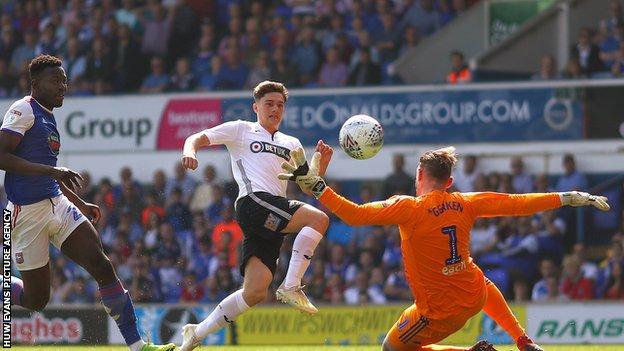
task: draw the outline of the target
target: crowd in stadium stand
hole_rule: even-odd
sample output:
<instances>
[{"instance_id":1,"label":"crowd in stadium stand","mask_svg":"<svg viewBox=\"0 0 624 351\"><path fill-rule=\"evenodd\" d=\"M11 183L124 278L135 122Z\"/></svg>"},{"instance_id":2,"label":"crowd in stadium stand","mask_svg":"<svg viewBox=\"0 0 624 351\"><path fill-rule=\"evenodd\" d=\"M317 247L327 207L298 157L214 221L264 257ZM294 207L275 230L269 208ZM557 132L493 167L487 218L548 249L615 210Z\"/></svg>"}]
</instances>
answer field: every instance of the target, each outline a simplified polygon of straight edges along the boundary
<instances>
[{"instance_id":1,"label":"crowd in stadium stand","mask_svg":"<svg viewBox=\"0 0 624 351\"><path fill-rule=\"evenodd\" d=\"M143 93L247 89L268 78L281 81L290 87L328 87L397 84L397 78L390 74L389 66L405 48L418 44L420 38L431 34L460 14L474 1L466 0L408 0L400 1L336 0L323 1L303 0L268 1L220 0L6 0L0 2L0 98L21 97L29 93L28 62L38 54L45 53L61 57L70 82L69 95L94 95L139 91Z\"/></svg>"},{"instance_id":2,"label":"crowd in stadium stand","mask_svg":"<svg viewBox=\"0 0 624 351\"><path fill-rule=\"evenodd\" d=\"M202 181L197 181L178 164L170 177L160 170L154 173L151 184L142 184L135 180L129 167L122 168L118 182L103 178L97 185L91 184L88 173L84 173L86 184L79 192L82 197L99 205L104 214L98 226L102 242L120 277L130 289L136 302L217 302L240 286L239 252L243 234L233 217L233 202L238 192L236 182L220 179L211 165L204 166ZM576 241L574 210L562 209L520 218L479 219L472 232L471 252L476 261L490 279L513 301L549 301L624 298L624 221L619 226L619 232L606 234L612 239L607 247L590 261L585 245ZM304 278L309 296L319 303L374 304L410 300L411 294L403 273L399 235L397 226L349 227L330 213L331 223L325 238L317 249L311 266ZM513 158L509 173L481 173L477 157L467 156L455 174L457 191L497 191L513 193L587 189L587 178L576 170L574 157L567 155L563 160L566 173L554 180L544 175L527 174L521 157ZM88 303L97 301L97 286L82 269L52 248L52 303ZM344 183L330 181L330 185L360 203L386 198L394 194L414 194L413 176L404 170L404 156L396 155L393 160L394 171L382 182L358 185L355 192L340 189ZM285 240L274 284L283 281L294 235ZM301 194L296 186L289 188L289 196L319 206L315 199ZM621 199L610 198L613 208L620 208ZM619 212L610 214L622 221Z\"/></svg>"}]
</instances>

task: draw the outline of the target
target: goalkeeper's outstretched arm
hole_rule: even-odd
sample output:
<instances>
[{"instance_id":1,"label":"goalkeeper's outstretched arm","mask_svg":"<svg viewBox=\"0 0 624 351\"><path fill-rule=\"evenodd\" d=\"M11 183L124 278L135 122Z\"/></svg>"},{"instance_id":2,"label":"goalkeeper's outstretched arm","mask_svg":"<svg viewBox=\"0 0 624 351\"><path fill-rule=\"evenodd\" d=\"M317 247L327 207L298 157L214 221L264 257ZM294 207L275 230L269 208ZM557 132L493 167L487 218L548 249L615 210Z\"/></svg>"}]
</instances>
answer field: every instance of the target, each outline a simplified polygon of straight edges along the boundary
<instances>
[{"instance_id":1,"label":"goalkeeper's outstretched arm","mask_svg":"<svg viewBox=\"0 0 624 351\"><path fill-rule=\"evenodd\" d=\"M605 197L593 195L587 193L572 191L574 192L552 193L509 194L492 192L462 193L476 217L517 216L524 216L569 205L572 206L587 206L591 205L603 211L608 211L610 208Z\"/></svg>"}]
</instances>

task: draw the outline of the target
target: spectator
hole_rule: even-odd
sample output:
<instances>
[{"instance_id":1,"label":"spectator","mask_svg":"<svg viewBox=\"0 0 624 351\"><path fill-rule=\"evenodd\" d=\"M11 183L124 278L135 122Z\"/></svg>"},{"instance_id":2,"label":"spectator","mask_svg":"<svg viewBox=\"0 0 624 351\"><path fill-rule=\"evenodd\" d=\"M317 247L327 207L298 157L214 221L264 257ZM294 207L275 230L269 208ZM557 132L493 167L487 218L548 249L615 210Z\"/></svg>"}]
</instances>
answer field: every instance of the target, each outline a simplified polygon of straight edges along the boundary
<instances>
[{"instance_id":1,"label":"spectator","mask_svg":"<svg viewBox=\"0 0 624 351\"><path fill-rule=\"evenodd\" d=\"M338 60L338 54L336 48L332 47L326 51L326 59L321 68L318 82L320 87L340 87L346 84L348 72L346 64Z\"/></svg>"},{"instance_id":2,"label":"spectator","mask_svg":"<svg viewBox=\"0 0 624 351\"><path fill-rule=\"evenodd\" d=\"M209 164L204 167L203 176L203 182L196 187L191 199L189 206L192 212L200 212L204 210L214 201L213 186L217 185L216 172L214 166Z\"/></svg>"},{"instance_id":3,"label":"spectator","mask_svg":"<svg viewBox=\"0 0 624 351\"><path fill-rule=\"evenodd\" d=\"M399 27L402 31L408 25L416 27L423 36L429 36L440 28L439 14L434 8L434 4L433 0L415 0L404 15L399 23Z\"/></svg>"},{"instance_id":4,"label":"spectator","mask_svg":"<svg viewBox=\"0 0 624 351\"><path fill-rule=\"evenodd\" d=\"M158 2L154 5L153 18L145 19L142 24L144 28L144 32L141 47L142 54L149 56L157 56L164 57L167 53L167 45L171 29L171 22L172 18L171 13L167 14L165 8Z\"/></svg>"},{"instance_id":5,"label":"spectator","mask_svg":"<svg viewBox=\"0 0 624 351\"><path fill-rule=\"evenodd\" d=\"M153 57L151 60L151 72L143 81L140 90L140 92L144 94L149 93L160 93L164 92L170 80L168 75L165 71L165 63L163 59L159 57Z\"/></svg>"},{"instance_id":6,"label":"spectator","mask_svg":"<svg viewBox=\"0 0 624 351\"><path fill-rule=\"evenodd\" d=\"M572 48L570 56L578 60L583 70L583 73L589 76L593 73L605 70L604 65L600 58L600 49L591 42L591 34L589 28L582 28L579 33L578 41Z\"/></svg>"},{"instance_id":7,"label":"spectator","mask_svg":"<svg viewBox=\"0 0 624 351\"><path fill-rule=\"evenodd\" d=\"M259 54L254 65L249 73L245 87L251 89L261 82L270 79L271 73L269 62L269 57L267 51L263 51L259 53Z\"/></svg>"},{"instance_id":8,"label":"spectator","mask_svg":"<svg viewBox=\"0 0 624 351\"><path fill-rule=\"evenodd\" d=\"M615 27L611 34L604 39L600 45L600 58L606 67L611 67L620 57L620 46L624 39L624 23L618 23Z\"/></svg>"},{"instance_id":9,"label":"spectator","mask_svg":"<svg viewBox=\"0 0 624 351\"><path fill-rule=\"evenodd\" d=\"M143 76L145 72L143 68L145 59L139 51L138 44L133 37L130 28L126 25L121 25L117 30L117 40L112 47L112 60L114 77L113 82L116 91L134 91L139 88Z\"/></svg>"},{"instance_id":10,"label":"spectator","mask_svg":"<svg viewBox=\"0 0 624 351\"><path fill-rule=\"evenodd\" d=\"M199 79L198 86L198 90L203 91L205 90L210 91L215 90L216 88L218 73L221 71L222 63L220 56L214 54L210 60L210 69L204 72Z\"/></svg>"},{"instance_id":11,"label":"spectator","mask_svg":"<svg viewBox=\"0 0 624 351\"><path fill-rule=\"evenodd\" d=\"M361 270L357 275L353 286L345 290L344 295L345 303L351 305L359 305L372 303L375 304L382 304L386 303L386 298L383 294L383 291L377 287L373 287L369 286L369 273Z\"/></svg>"},{"instance_id":12,"label":"spectator","mask_svg":"<svg viewBox=\"0 0 624 351\"><path fill-rule=\"evenodd\" d=\"M161 221L165 218L166 213L164 208L157 203L157 194L153 193L147 193L146 200L146 205L141 214L141 222L144 227L148 229L152 216L156 215L155 216Z\"/></svg>"},{"instance_id":13,"label":"spectator","mask_svg":"<svg viewBox=\"0 0 624 351\"><path fill-rule=\"evenodd\" d=\"M458 51L452 51L451 54L451 71L447 76L447 82L451 84L467 83L472 81L472 75L471 71L466 64L464 60L464 54ZM428 1L430 0L423 0Z\"/></svg>"},{"instance_id":14,"label":"spectator","mask_svg":"<svg viewBox=\"0 0 624 351\"><path fill-rule=\"evenodd\" d=\"M240 50L238 46L232 46L227 49L226 50L224 62L220 70L217 75L215 86L217 89L226 90L239 90L243 88L247 80L249 69L240 61Z\"/></svg>"},{"instance_id":15,"label":"spectator","mask_svg":"<svg viewBox=\"0 0 624 351\"><path fill-rule=\"evenodd\" d=\"M550 186L549 182L548 175L544 173L542 173L535 178L535 188L536 192L551 192L556 191Z\"/></svg>"},{"instance_id":16,"label":"spectator","mask_svg":"<svg viewBox=\"0 0 624 351\"><path fill-rule=\"evenodd\" d=\"M382 22L383 26L381 30L374 34L374 39L375 45L379 53L379 58L382 65L392 62L396 59L398 50L398 43L401 33L395 22L394 16L390 13L387 13L382 16Z\"/></svg>"},{"instance_id":17,"label":"spectator","mask_svg":"<svg viewBox=\"0 0 624 351\"><path fill-rule=\"evenodd\" d=\"M405 164L404 154L394 154L392 159L393 169L393 173L387 176L384 182L384 196L387 198L393 195L409 195L414 193L414 183L413 176L408 175L404 170Z\"/></svg>"},{"instance_id":18,"label":"spectator","mask_svg":"<svg viewBox=\"0 0 624 351\"><path fill-rule=\"evenodd\" d=\"M563 78L568 79L584 79L588 77L583 72L583 71L578 59L574 58L570 58L567 64L563 74Z\"/></svg>"},{"instance_id":19,"label":"spectator","mask_svg":"<svg viewBox=\"0 0 624 351\"><path fill-rule=\"evenodd\" d=\"M540 66L540 71L532 76L532 80L548 80L561 79L557 71L557 66L555 58L551 55L545 55L541 57Z\"/></svg>"},{"instance_id":20,"label":"spectator","mask_svg":"<svg viewBox=\"0 0 624 351\"><path fill-rule=\"evenodd\" d=\"M223 210L227 207L231 207L232 203L230 199L224 193L223 188L219 185L214 185L212 190L214 201L207 207L203 214L209 219L211 223L217 223L223 221Z\"/></svg>"},{"instance_id":21,"label":"spectator","mask_svg":"<svg viewBox=\"0 0 624 351\"><path fill-rule=\"evenodd\" d=\"M202 285L198 284L197 278L195 273L190 272L186 274L182 283L183 286L180 298L180 302L195 303L202 300L204 296L204 289Z\"/></svg>"},{"instance_id":22,"label":"spectator","mask_svg":"<svg viewBox=\"0 0 624 351\"><path fill-rule=\"evenodd\" d=\"M273 53L273 60L272 75L273 79L282 83L287 86L295 85L295 78L297 73L293 66L287 61L285 50L282 48L277 48Z\"/></svg>"},{"instance_id":23,"label":"spectator","mask_svg":"<svg viewBox=\"0 0 624 351\"><path fill-rule=\"evenodd\" d=\"M591 280L583 277L581 270L581 263L577 256L569 255L563 259L563 275L561 283L561 293L571 300L589 300L594 298L593 283Z\"/></svg>"},{"instance_id":24,"label":"spectator","mask_svg":"<svg viewBox=\"0 0 624 351\"><path fill-rule=\"evenodd\" d=\"M122 8L118 9L115 14L116 19L119 24L124 24L133 30L135 30L139 24L137 16L136 16L134 7L133 0L122 0Z\"/></svg>"},{"instance_id":25,"label":"spectator","mask_svg":"<svg viewBox=\"0 0 624 351\"><path fill-rule=\"evenodd\" d=\"M212 58L215 56L215 52L213 46L214 35L207 35L201 37L199 41L199 46L197 54L193 57L192 70L196 77L201 78L205 74L212 74L211 65ZM214 73L218 72L218 70Z\"/></svg>"},{"instance_id":26,"label":"spectator","mask_svg":"<svg viewBox=\"0 0 624 351\"><path fill-rule=\"evenodd\" d=\"M100 95L111 90L111 78L113 70L112 62L110 58L107 54L107 49L104 41L100 39L97 39L92 42L90 54L87 57L85 73L84 78L90 82L96 95Z\"/></svg>"},{"instance_id":27,"label":"spectator","mask_svg":"<svg viewBox=\"0 0 624 351\"><path fill-rule=\"evenodd\" d=\"M8 66L7 62L4 59L0 58L0 99L6 99L10 97L13 89L16 83L14 76L9 73Z\"/></svg>"},{"instance_id":28,"label":"spectator","mask_svg":"<svg viewBox=\"0 0 624 351\"><path fill-rule=\"evenodd\" d=\"M543 259L540 263L540 271L541 279L533 287L531 297L531 301L546 301L555 299L558 295L557 286L559 284L550 284L549 279L557 280L558 273L557 268L554 261L547 259Z\"/></svg>"},{"instance_id":29,"label":"spectator","mask_svg":"<svg viewBox=\"0 0 624 351\"><path fill-rule=\"evenodd\" d=\"M622 9L621 4L619 0L611 0L609 3L609 7L608 11L609 13L609 17L600 21L599 23L599 27L604 33L611 34L613 31L613 29L620 25L624 24L622 13Z\"/></svg>"},{"instance_id":30,"label":"spectator","mask_svg":"<svg viewBox=\"0 0 624 351\"><path fill-rule=\"evenodd\" d=\"M607 280L604 297L607 299L611 299L620 300L624 299L624 264L621 262L617 262L613 264L613 267Z\"/></svg>"},{"instance_id":31,"label":"spectator","mask_svg":"<svg viewBox=\"0 0 624 351\"><path fill-rule=\"evenodd\" d=\"M63 67L68 77L69 83L74 83L83 76L86 70L86 58L80 54L79 49L79 41L75 38L70 38L67 43L67 52L63 58ZM72 84L70 84L70 88L73 88Z\"/></svg>"},{"instance_id":32,"label":"spectator","mask_svg":"<svg viewBox=\"0 0 624 351\"><path fill-rule=\"evenodd\" d=\"M57 56L60 44L57 39L55 35L55 29L53 23L49 23L45 26L35 50L35 55L46 54L53 55Z\"/></svg>"},{"instance_id":33,"label":"spectator","mask_svg":"<svg viewBox=\"0 0 624 351\"><path fill-rule=\"evenodd\" d=\"M533 192L533 180L530 174L526 173L524 167L524 162L520 156L516 156L511 159L511 167L512 185L516 192L521 193L529 193Z\"/></svg>"},{"instance_id":34,"label":"spectator","mask_svg":"<svg viewBox=\"0 0 624 351\"><path fill-rule=\"evenodd\" d=\"M170 202L166 209L166 221L172 226L175 231L183 231L191 229L192 218L191 213L188 207L184 201L183 201L181 189L176 187L172 191L170 197Z\"/></svg>"},{"instance_id":35,"label":"spectator","mask_svg":"<svg viewBox=\"0 0 624 351\"><path fill-rule=\"evenodd\" d=\"M461 171L456 170L453 176L453 183L456 189L461 192L470 192L475 191L475 182L477 178L481 173L477 171L477 164L478 160L476 155L469 154L462 157L462 167Z\"/></svg>"},{"instance_id":36,"label":"spectator","mask_svg":"<svg viewBox=\"0 0 624 351\"><path fill-rule=\"evenodd\" d=\"M37 39L37 33L31 30L27 30L29 31L24 32L24 42L20 45L15 48L12 54L11 59L11 70L14 74L18 74L23 71L24 66L28 64L35 56L36 45Z\"/></svg>"},{"instance_id":37,"label":"spectator","mask_svg":"<svg viewBox=\"0 0 624 351\"><path fill-rule=\"evenodd\" d=\"M194 90L196 85L196 78L192 72L190 64L189 59L185 57L180 57L176 62L174 74L171 75L168 90L175 92L186 92Z\"/></svg>"},{"instance_id":38,"label":"spectator","mask_svg":"<svg viewBox=\"0 0 624 351\"><path fill-rule=\"evenodd\" d=\"M238 264L238 256L239 248L243 240L243 234L242 230L234 218L232 209L230 206L223 208L221 216L222 220L216 224L212 232L212 244L215 254L219 252L227 252L229 261L228 262L230 267L236 267Z\"/></svg>"},{"instance_id":39,"label":"spectator","mask_svg":"<svg viewBox=\"0 0 624 351\"><path fill-rule=\"evenodd\" d=\"M495 224L484 218L477 219L477 220L472 228L471 234L470 247L471 256L476 259L481 255L489 252L495 249L497 242L498 244L497 232L497 228Z\"/></svg>"},{"instance_id":40,"label":"spectator","mask_svg":"<svg viewBox=\"0 0 624 351\"><path fill-rule=\"evenodd\" d=\"M410 50L414 49L418 45L420 41L420 34L417 28L412 26L407 26L403 34L404 38L398 53L398 57L399 57Z\"/></svg>"},{"instance_id":41,"label":"spectator","mask_svg":"<svg viewBox=\"0 0 624 351\"><path fill-rule=\"evenodd\" d=\"M559 192L572 191L583 191L587 189L587 180L584 174L580 173L576 168L576 164L575 160L574 155L568 153L564 155L563 160L564 175L561 176L557 181L555 188L555 190Z\"/></svg>"},{"instance_id":42,"label":"spectator","mask_svg":"<svg viewBox=\"0 0 624 351\"><path fill-rule=\"evenodd\" d=\"M195 35L199 32L197 19L193 10L189 5L187 0L178 0L171 9L172 12L171 27L169 38L169 47L168 51L170 62L175 62L178 57L188 57L191 53L191 49L195 43L196 38Z\"/></svg>"},{"instance_id":43,"label":"spectator","mask_svg":"<svg viewBox=\"0 0 624 351\"><path fill-rule=\"evenodd\" d=\"M186 169L182 166L181 162L176 162L174 169L174 177L168 181L167 180L165 191L167 197L169 197L175 188L179 188L182 192L182 203L188 204L194 192L196 185L196 181L189 175L187 173Z\"/></svg>"},{"instance_id":44,"label":"spectator","mask_svg":"<svg viewBox=\"0 0 624 351\"><path fill-rule=\"evenodd\" d=\"M350 72L348 80L348 85L357 86L379 85L381 82L381 67L372 61L370 49L366 47L360 50L360 60Z\"/></svg>"},{"instance_id":45,"label":"spectator","mask_svg":"<svg viewBox=\"0 0 624 351\"><path fill-rule=\"evenodd\" d=\"M582 243L576 243L573 248L573 255L575 255L581 263L581 268L582 276L595 282L598 276L598 265L586 259L586 246Z\"/></svg>"},{"instance_id":46,"label":"spectator","mask_svg":"<svg viewBox=\"0 0 624 351\"><path fill-rule=\"evenodd\" d=\"M291 56L293 64L299 74L304 75L314 75L319 67L320 56L319 55L319 48L317 43L314 39L314 29L306 25L299 34Z\"/></svg>"}]
</instances>

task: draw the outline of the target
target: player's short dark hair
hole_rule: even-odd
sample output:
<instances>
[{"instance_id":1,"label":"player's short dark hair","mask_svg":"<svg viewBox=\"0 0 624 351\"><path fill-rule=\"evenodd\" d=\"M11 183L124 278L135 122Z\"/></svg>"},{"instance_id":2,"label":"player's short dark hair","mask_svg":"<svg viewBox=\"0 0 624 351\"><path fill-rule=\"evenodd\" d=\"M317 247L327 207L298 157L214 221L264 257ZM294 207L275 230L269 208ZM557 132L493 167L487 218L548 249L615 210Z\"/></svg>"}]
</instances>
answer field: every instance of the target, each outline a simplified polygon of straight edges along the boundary
<instances>
[{"instance_id":1,"label":"player's short dark hair","mask_svg":"<svg viewBox=\"0 0 624 351\"><path fill-rule=\"evenodd\" d=\"M279 82L269 81L268 80L260 83L254 88L253 93L254 101L258 101L267 94L275 92L282 94L285 103L288 99L288 92L287 88L283 84Z\"/></svg>"},{"instance_id":2,"label":"player's short dark hair","mask_svg":"<svg viewBox=\"0 0 624 351\"><path fill-rule=\"evenodd\" d=\"M51 67L61 67L62 62L59 58L49 55L43 55L43 54L36 57L30 62L29 67L29 71L30 79L32 80L42 73L46 68Z\"/></svg>"},{"instance_id":3,"label":"player's short dark hair","mask_svg":"<svg viewBox=\"0 0 624 351\"><path fill-rule=\"evenodd\" d=\"M441 182L444 182L450 178L453 168L457 161L457 155L453 146L449 146L441 149L426 151L420 158L420 166L428 175Z\"/></svg>"}]
</instances>

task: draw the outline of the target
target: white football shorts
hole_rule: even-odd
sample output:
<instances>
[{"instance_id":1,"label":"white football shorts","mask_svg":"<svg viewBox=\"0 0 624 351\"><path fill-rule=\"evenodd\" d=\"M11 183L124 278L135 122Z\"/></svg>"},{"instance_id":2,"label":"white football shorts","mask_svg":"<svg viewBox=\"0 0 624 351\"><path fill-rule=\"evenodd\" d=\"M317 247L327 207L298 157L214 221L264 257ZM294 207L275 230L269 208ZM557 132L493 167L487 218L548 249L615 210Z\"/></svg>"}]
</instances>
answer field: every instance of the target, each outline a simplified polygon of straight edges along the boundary
<instances>
[{"instance_id":1,"label":"white football shorts","mask_svg":"<svg viewBox=\"0 0 624 351\"><path fill-rule=\"evenodd\" d=\"M49 244L51 243L59 249L68 236L83 222L88 219L69 200L66 196L61 195L54 198L49 198L33 204L25 205L15 205L9 202L7 208L11 213L11 224L12 228L11 239L12 258L17 268L21 271L37 269L46 265L49 260Z\"/></svg>"}]
</instances>

